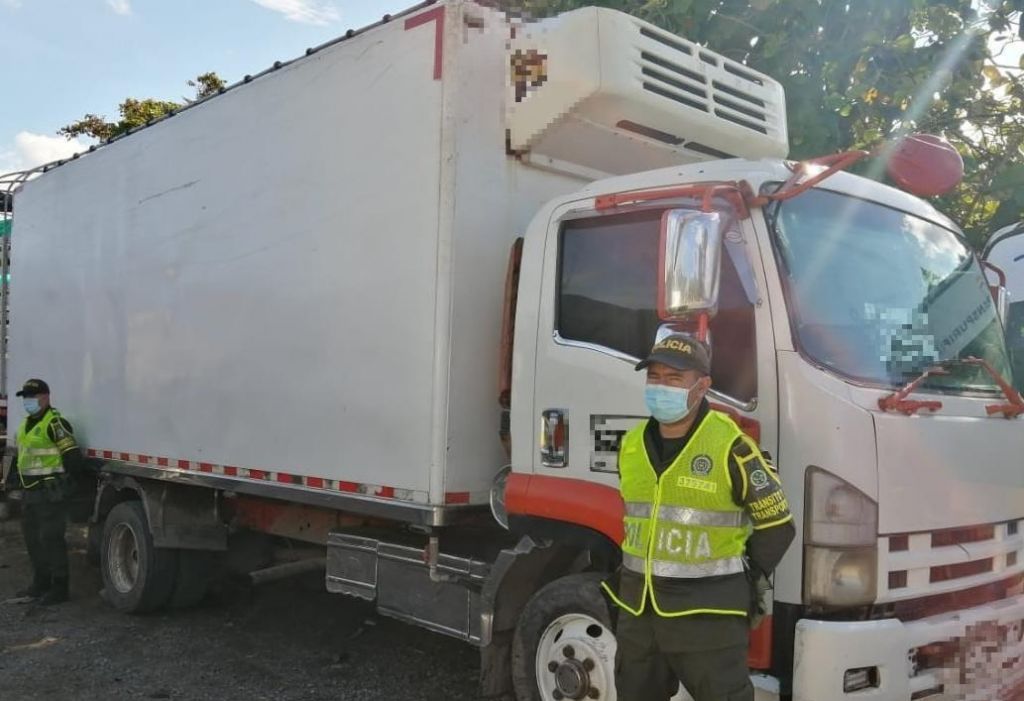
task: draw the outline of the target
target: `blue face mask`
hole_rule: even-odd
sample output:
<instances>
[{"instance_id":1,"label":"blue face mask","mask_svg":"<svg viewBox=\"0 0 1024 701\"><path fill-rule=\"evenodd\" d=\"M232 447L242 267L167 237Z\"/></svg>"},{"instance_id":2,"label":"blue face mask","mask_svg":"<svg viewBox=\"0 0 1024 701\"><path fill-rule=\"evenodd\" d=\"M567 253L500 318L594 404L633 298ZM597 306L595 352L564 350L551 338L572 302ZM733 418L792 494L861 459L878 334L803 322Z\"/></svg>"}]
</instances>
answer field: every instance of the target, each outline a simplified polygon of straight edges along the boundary
<instances>
[{"instance_id":1,"label":"blue face mask","mask_svg":"<svg viewBox=\"0 0 1024 701\"><path fill-rule=\"evenodd\" d=\"M684 418L691 412L688 405L691 388L680 388L657 384L648 384L645 389L645 400L647 408L659 423L669 424L678 422Z\"/></svg>"},{"instance_id":2,"label":"blue face mask","mask_svg":"<svg viewBox=\"0 0 1024 701\"><path fill-rule=\"evenodd\" d=\"M32 397L25 397L23 400L23 407L28 415L36 415L40 410L39 399Z\"/></svg>"}]
</instances>

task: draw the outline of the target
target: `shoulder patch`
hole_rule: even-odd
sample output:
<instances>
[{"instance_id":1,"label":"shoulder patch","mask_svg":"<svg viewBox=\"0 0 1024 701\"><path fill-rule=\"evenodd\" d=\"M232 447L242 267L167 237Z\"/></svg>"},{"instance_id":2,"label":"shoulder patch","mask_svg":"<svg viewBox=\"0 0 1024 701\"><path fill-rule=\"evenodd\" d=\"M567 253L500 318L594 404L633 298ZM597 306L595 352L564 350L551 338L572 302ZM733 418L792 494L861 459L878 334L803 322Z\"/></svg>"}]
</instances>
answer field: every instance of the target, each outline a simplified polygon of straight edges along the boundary
<instances>
[{"instance_id":1,"label":"shoulder patch","mask_svg":"<svg viewBox=\"0 0 1024 701\"><path fill-rule=\"evenodd\" d=\"M759 468L752 471L749 475L749 479L752 486L758 491L760 491L766 488L770 485L770 480L766 472L762 469Z\"/></svg>"}]
</instances>

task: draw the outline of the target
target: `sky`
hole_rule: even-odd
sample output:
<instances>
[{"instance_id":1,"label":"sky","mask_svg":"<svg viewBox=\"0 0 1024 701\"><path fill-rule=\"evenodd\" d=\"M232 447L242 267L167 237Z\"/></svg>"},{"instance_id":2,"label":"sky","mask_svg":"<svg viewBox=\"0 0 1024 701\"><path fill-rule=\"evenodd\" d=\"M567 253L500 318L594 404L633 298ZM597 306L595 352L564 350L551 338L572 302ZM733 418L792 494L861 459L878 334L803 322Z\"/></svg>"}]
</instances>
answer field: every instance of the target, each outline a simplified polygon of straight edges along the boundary
<instances>
[{"instance_id":1,"label":"sky","mask_svg":"<svg viewBox=\"0 0 1024 701\"><path fill-rule=\"evenodd\" d=\"M416 4L418 0L0 0L0 174L69 156L88 147L92 140L68 141L55 132L89 112L116 120L118 104L127 96L179 100L193 94L186 81L211 70L231 83L269 67L274 61L291 59L316 45Z\"/></svg>"}]
</instances>

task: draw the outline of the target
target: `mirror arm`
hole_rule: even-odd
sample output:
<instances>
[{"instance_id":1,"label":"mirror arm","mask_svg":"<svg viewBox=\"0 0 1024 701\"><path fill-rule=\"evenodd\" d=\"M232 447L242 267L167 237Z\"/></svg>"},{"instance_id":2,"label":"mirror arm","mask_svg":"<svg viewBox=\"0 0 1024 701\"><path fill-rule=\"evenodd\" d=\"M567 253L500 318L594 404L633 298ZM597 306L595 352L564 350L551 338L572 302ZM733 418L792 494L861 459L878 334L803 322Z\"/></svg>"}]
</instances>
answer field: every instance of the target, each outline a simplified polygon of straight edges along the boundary
<instances>
[{"instance_id":1,"label":"mirror arm","mask_svg":"<svg viewBox=\"0 0 1024 701\"><path fill-rule=\"evenodd\" d=\"M706 312L701 312L698 317L697 324L698 322L697 337L702 343L707 343L709 328L709 314Z\"/></svg>"},{"instance_id":2,"label":"mirror arm","mask_svg":"<svg viewBox=\"0 0 1024 701\"><path fill-rule=\"evenodd\" d=\"M751 186L746 181L738 182L724 182L720 181L682 186L668 187L600 195L595 198L595 210L601 211L653 201L687 197L700 198L703 212L715 211L713 204L714 197L721 196L735 207L737 215L743 220L749 217L748 203L755 198Z\"/></svg>"},{"instance_id":3,"label":"mirror arm","mask_svg":"<svg viewBox=\"0 0 1024 701\"><path fill-rule=\"evenodd\" d=\"M792 175L777 192L755 197L747 204L752 207L761 207L771 202L788 200L799 195L840 171L844 170L871 154L867 151L861 150L853 150L802 161L794 166ZM824 170L804 180L809 170L815 167L822 167Z\"/></svg>"}]
</instances>

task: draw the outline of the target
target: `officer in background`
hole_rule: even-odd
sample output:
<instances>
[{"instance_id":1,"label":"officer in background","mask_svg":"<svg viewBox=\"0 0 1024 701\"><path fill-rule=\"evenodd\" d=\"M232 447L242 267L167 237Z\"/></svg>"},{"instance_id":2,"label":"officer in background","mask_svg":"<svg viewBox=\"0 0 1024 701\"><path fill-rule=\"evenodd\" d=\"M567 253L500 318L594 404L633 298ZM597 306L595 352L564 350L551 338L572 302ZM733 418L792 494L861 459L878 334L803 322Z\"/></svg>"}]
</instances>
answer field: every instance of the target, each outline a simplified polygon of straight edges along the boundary
<instances>
[{"instance_id":1,"label":"officer in background","mask_svg":"<svg viewBox=\"0 0 1024 701\"><path fill-rule=\"evenodd\" d=\"M50 389L45 381L30 378L16 395L23 399L26 416L16 433L17 455L7 477L7 492L20 492L23 504L22 529L27 551L33 568L33 579L31 585L16 595L38 599L41 605L55 604L68 600L69 572L65 534L67 519L67 499L72 491L71 479L84 468L84 460L73 434L72 426L50 405Z\"/></svg>"},{"instance_id":2,"label":"officer in background","mask_svg":"<svg viewBox=\"0 0 1024 701\"><path fill-rule=\"evenodd\" d=\"M681 683L696 701L754 701L747 663L750 618L758 613L758 581L766 582L796 534L779 479L758 448L727 415L710 409L705 396L711 385L709 352L703 344L681 333L664 337L636 368L647 372L645 401L653 417L627 432L621 442L619 458L620 487L625 509L625 535L617 590L604 586L618 607L616 682L619 701L669 701Z\"/></svg>"}]
</instances>

